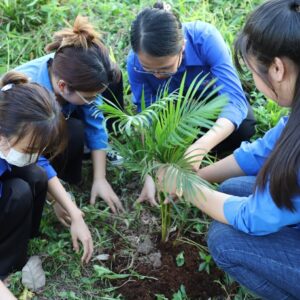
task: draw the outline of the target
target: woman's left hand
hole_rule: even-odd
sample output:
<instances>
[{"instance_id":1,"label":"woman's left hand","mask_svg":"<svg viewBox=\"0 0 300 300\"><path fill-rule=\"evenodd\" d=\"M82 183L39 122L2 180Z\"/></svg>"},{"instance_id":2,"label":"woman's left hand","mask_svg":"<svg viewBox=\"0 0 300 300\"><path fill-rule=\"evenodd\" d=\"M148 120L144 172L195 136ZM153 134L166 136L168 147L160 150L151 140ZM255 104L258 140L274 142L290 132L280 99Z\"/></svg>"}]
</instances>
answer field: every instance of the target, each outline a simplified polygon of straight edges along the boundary
<instances>
[{"instance_id":1,"label":"woman's left hand","mask_svg":"<svg viewBox=\"0 0 300 300\"><path fill-rule=\"evenodd\" d=\"M84 251L81 260L84 263L88 263L90 260L92 256L93 252L93 242L90 231L89 230L82 216L83 215L79 215L74 219L72 220L70 230L72 238L73 246L74 250L77 252L79 251L79 247L78 240L82 243Z\"/></svg>"}]
</instances>

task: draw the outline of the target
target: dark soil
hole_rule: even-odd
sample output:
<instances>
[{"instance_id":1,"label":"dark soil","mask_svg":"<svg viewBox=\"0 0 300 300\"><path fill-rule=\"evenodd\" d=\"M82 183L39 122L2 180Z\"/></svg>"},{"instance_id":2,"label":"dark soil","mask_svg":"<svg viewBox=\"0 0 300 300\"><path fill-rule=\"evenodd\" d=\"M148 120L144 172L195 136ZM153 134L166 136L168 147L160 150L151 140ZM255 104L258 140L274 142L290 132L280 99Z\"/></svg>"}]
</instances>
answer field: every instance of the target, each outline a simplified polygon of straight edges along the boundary
<instances>
[{"instance_id":1,"label":"dark soil","mask_svg":"<svg viewBox=\"0 0 300 300\"><path fill-rule=\"evenodd\" d=\"M118 286L124 285L118 291L123 295L126 300L151 300L156 299L156 294L162 294L172 300L172 295L178 291L181 285L184 285L188 298L197 300L213 298L214 299L226 299L225 294L220 285L213 281L220 280L223 276L223 272L218 269L214 265L210 270L210 274L204 271L198 272L200 261L199 250L194 246L187 244L180 244L175 246L173 242L163 243L161 243L155 246L161 253L162 266L158 269L154 269L151 264L145 264L141 263L134 268L139 274L157 278L157 280L152 280L148 279L142 280L134 280L127 282L118 282ZM185 264L181 267L176 266L176 256L184 250ZM124 265L125 261L117 257L114 263L116 271L120 271Z\"/></svg>"}]
</instances>

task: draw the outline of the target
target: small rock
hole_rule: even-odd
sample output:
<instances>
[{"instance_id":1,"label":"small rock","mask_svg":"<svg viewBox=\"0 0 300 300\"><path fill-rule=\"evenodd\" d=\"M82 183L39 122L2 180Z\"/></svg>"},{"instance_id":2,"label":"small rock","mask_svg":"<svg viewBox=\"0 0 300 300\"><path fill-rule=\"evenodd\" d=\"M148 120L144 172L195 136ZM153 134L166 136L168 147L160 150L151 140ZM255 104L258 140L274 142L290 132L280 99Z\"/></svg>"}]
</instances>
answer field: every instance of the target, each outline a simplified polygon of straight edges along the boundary
<instances>
[{"instance_id":1,"label":"small rock","mask_svg":"<svg viewBox=\"0 0 300 300\"><path fill-rule=\"evenodd\" d=\"M107 261L109 258L110 257L109 254L100 254L96 256L93 260L94 262L94 260L103 261Z\"/></svg>"},{"instance_id":2,"label":"small rock","mask_svg":"<svg viewBox=\"0 0 300 300\"><path fill-rule=\"evenodd\" d=\"M152 242L149 236L145 236L144 241L138 245L137 250L138 253L142 254L147 255L152 251L154 247Z\"/></svg>"},{"instance_id":3,"label":"small rock","mask_svg":"<svg viewBox=\"0 0 300 300\"><path fill-rule=\"evenodd\" d=\"M153 253L149 255L149 259L152 264L153 267L156 268L160 268L162 265L161 259L161 255L160 251Z\"/></svg>"}]
</instances>

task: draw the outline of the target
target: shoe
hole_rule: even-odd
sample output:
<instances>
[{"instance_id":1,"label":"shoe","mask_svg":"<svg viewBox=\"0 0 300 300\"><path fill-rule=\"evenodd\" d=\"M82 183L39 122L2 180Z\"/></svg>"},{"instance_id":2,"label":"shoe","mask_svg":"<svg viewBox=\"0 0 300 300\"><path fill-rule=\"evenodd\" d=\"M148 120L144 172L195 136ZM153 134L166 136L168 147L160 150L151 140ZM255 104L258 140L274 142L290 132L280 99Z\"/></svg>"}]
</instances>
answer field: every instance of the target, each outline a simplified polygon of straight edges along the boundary
<instances>
[{"instance_id":1,"label":"shoe","mask_svg":"<svg viewBox=\"0 0 300 300\"><path fill-rule=\"evenodd\" d=\"M122 156L118 155L116 151L111 150L109 151L108 151L106 156L109 162L114 166L122 165L124 160L124 158Z\"/></svg>"}]
</instances>

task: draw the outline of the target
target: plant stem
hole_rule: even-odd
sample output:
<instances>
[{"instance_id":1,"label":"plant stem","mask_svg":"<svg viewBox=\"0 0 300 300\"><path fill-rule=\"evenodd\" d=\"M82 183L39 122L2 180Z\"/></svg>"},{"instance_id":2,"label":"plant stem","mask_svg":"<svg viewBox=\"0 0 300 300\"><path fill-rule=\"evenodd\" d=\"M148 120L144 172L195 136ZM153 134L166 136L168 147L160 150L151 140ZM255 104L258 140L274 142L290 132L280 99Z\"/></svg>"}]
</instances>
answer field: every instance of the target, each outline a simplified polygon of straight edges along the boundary
<instances>
[{"instance_id":1,"label":"plant stem","mask_svg":"<svg viewBox=\"0 0 300 300\"><path fill-rule=\"evenodd\" d=\"M170 228L171 222L171 205L170 203L166 204L164 204L164 202L166 198L165 194L162 192L160 192L159 195L160 204L161 216L161 239L164 243L168 241Z\"/></svg>"}]
</instances>

